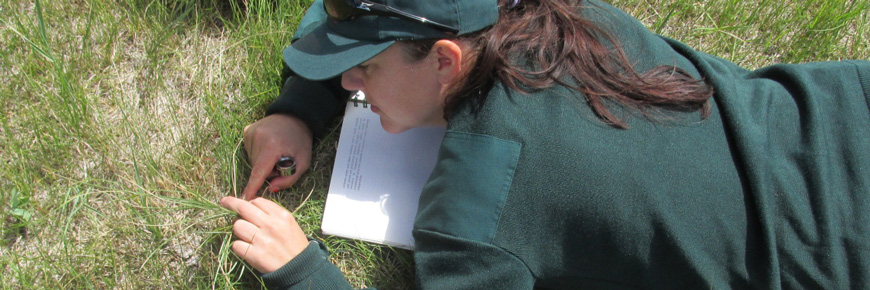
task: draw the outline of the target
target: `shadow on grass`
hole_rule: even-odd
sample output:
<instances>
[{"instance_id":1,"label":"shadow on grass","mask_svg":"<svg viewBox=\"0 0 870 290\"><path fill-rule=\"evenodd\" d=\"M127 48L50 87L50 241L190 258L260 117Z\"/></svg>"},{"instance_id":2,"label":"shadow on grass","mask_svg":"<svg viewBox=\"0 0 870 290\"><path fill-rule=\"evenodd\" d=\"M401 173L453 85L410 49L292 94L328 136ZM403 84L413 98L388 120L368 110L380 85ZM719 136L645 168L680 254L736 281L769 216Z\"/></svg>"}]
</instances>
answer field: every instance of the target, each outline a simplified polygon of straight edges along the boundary
<instances>
[{"instance_id":1,"label":"shadow on grass","mask_svg":"<svg viewBox=\"0 0 870 290\"><path fill-rule=\"evenodd\" d=\"M11 247L15 245L18 241L22 239L26 239L28 235L26 224L25 224L18 220L20 219L10 216L4 219L2 230L2 241L0 241L0 246Z\"/></svg>"}]
</instances>

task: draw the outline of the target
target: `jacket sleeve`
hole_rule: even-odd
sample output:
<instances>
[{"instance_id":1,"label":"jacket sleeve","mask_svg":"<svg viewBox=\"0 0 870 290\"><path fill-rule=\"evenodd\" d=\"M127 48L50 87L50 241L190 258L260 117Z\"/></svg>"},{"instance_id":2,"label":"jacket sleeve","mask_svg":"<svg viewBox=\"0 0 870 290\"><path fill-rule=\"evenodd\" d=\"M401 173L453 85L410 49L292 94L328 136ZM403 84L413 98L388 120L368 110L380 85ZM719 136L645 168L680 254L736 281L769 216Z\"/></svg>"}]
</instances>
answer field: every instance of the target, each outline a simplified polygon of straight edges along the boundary
<instances>
[{"instance_id":1,"label":"jacket sleeve","mask_svg":"<svg viewBox=\"0 0 870 290\"><path fill-rule=\"evenodd\" d=\"M312 240L307 248L295 258L277 270L273 272L262 275L262 279L268 289L285 289L292 290L297 289L316 290L320 289L329 290L354 289L345 278L342 272L333 264L328 259L329 253L324 245L317 241Z\"/></svg>"},{"instance_id":2,"label":"jacket sleeve","mask_svg":"<svg viewBox=\"0 0 870 290\"><path fill-rule=\"evenodd\" d=\"M517 257L501 248L485 243L460 238L432 231L418 230L415 234L415 260L418 289L533 289L535 281L534 277L526 265Z\"/></svg>"},{"instance_id":3,"label":"jacket sleeve","mask_svg":"<svg viewBox=\"0 0 870 290\"><path fill-rule=\"evenodd\" d=\"M324 81L311 81L298 76L291 75L285 81L278 98L268 106L266 114L288 114L298 117L308 125L315 138L321 137L334 118L341 113L349 96L350 92L341 88L340 77Z\"/></svg>"},{"instance_id":4,"label":"jacket sleeve","mask_svg":"<svg viewBox=\"0 0 870 290\"><path fill-rule=\"evenodd\" d=\"M415 243L415 259L417 282L420 289L532 289L536 281L532 272L523 260L499 245L496 238L502 215L522 150L522 144L488 135L448 130L441 144L438 160L421 194L413 232Z\"/></svg>"}]
</instances>

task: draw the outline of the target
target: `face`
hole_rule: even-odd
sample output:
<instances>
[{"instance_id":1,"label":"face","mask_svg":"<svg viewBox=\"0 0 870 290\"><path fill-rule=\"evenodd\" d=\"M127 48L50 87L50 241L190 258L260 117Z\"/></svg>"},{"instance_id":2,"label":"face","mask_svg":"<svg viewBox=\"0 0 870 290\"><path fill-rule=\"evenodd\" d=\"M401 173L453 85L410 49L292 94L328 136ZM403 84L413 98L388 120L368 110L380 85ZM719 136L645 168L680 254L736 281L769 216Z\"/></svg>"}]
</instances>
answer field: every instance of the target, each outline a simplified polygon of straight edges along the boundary
<instances>
[{"instance_id":1,"label":"face","mask_svg":"<svg viewBox=\"0 0 870 290\"><path fill-rule=\"evenodd\" d=\"M439 81L437 76L438 60L433 57L427 57L418 61L410 61L400 45L396 44L369 60L357 66L342 74L342 86L348 90L359 90L364 92L372 110L380 116L381 125L389 133L399 133L415 127L430 126L446 126L446 121L443 117L444 105L442 94L444 87Z\"/></svg>"}]
</instances>

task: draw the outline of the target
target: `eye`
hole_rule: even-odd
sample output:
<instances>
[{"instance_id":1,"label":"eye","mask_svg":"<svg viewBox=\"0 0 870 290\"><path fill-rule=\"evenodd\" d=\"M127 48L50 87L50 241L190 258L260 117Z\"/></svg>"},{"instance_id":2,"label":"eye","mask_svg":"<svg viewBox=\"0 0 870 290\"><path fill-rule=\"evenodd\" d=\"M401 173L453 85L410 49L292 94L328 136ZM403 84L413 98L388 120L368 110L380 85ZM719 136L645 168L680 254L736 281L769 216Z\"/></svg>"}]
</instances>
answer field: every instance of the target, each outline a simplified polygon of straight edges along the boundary
<instances>
[{"instance_id":1,"label":"eye","mask_svg":"<svg viewBox=\"0 0 870 290\"><path fill-rule=\"evenodd\" d=\"M367 64L359 64L361 65L357 65L356 68L360 69L364 74L368 74L370 71L371 66Z\"/></svg>"}]
</instances>

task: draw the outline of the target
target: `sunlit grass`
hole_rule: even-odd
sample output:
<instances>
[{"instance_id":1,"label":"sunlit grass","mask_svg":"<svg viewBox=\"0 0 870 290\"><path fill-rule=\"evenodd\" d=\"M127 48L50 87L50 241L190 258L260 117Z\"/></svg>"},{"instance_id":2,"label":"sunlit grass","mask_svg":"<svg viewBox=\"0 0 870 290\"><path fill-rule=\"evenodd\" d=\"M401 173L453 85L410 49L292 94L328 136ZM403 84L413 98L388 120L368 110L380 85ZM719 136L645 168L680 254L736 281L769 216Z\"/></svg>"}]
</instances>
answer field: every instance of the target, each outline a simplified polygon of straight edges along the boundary
<instances>
[{"instance_id":1,"label":"sunlit grass","mask_svg":"<svg viewBox=\"0 0 870 290\"><path fill-rule=\"evenodd\" d=\"M259 288L256 274L229 251L233 214L216 205L221 196L238 194L246 181L248 166L240 146L242 127L261 117L266 105L274 99L280 86L281 54L309 1L140 0L30 1L0 0L0 154L0 217L3 221L0 245L0 289L76 289L99 288L146 289L208 289ZM805 62L847 58L870 59L868 1L669 1L618 1L614 4L637 16L650 29L752 69L777 62ZM334 130L316 144L313 166L297 186L272 197L294 212L306 233L327 241L333 254L332 259L356 286L375 286L385 289L405 289L414 284L410 252L320 235L319 228L338 132Z\"/></svg>"}]
</instances>

